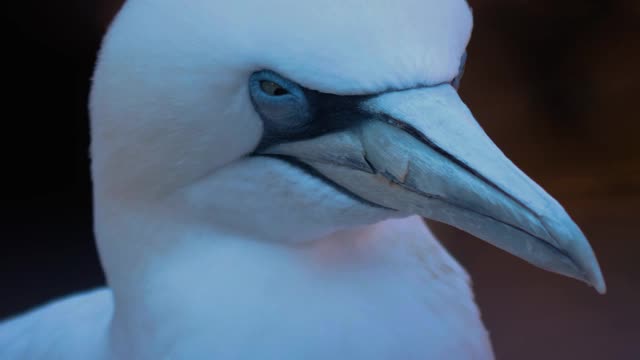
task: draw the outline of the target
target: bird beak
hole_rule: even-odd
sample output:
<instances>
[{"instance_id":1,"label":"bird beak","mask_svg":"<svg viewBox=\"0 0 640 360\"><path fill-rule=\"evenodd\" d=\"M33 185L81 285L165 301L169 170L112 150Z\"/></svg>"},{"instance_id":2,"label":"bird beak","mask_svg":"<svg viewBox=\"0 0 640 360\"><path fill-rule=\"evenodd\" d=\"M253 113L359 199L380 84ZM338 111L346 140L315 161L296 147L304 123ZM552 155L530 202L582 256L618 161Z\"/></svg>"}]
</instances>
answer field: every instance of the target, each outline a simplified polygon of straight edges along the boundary
<instances>
[{"instance_id":1,"label":"bird beak","mask_svg":"<svg viewBox=\"0 0 640 360\"><path fill-rule=\"evenodd\" d=\"M261 152L265 154L294 158L307 164L332 181L356 195L370 202L408 214L415 214L451 225L470 233L539 267L584 281L601 293L605 293L605 285L597 260L586 238L558 202L522 172L500 151L479 126L452 86L448 84L386 93L367 98L360 103L358 111L367 115L366 120L357 122L352 127L313 138L274 145Z\"/></svg>"}]
</instances>

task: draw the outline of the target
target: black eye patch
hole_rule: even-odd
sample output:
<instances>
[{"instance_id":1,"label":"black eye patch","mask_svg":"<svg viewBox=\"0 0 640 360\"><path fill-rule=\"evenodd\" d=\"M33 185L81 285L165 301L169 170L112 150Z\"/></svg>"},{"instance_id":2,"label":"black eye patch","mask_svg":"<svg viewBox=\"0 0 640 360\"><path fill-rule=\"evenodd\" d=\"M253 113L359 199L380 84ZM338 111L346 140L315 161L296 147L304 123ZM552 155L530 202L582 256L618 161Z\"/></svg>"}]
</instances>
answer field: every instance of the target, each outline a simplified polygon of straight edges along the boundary
<instances>
[{"instance_id":1,"label":"black eye patch","mask_svg":"<svg viewBox=\"0 0 640 360\"><path fill-rule=\"evenodd\" d=\"M256 152L274 144L312 138L351 127L372 116L361 109L360 104L371 96L363 95L345 96L323 93L305 88L269 70L263 70L252 74L249 85L251 100L264 125L264 134Z\"/></svg>"}]
</instances>

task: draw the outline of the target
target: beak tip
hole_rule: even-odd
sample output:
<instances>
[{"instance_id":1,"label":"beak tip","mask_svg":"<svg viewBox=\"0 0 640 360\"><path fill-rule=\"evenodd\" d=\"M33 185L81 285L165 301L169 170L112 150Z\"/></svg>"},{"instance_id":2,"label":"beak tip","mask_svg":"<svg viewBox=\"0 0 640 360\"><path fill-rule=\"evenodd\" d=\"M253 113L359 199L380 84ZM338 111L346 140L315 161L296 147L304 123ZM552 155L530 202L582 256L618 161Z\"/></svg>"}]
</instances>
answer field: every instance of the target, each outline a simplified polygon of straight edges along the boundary
<instances>
[{"instance_id":1,"label":"beak tip","mask_svg":"<svg viewBox=\"0 0 640 360\"><path fill-rule=\"evenodd\" d=\"M586 270L583 272L582 281L591 287L593 287L600 295L604 295L607 291L607 287L602 272L598 263L594 255L590 266L582 268Z\"/></svg>"},{"instance_id":2,"label":"beak tip","mask_svg":"<svg viewBox=\"0 0 640 360\"><path fill-rule=\"evenodd\" d=\"M600 295L602 295L606 294L607 290L606 284L600 269L599 269L594 273L592 275L590 281L591 284Z\"/></svg>"},{"instance_id":3,"label":"beak tip","mask_svg":"<svg viewBox=\"0 0 640 360\"><path fill-rule=\"evenodd\" d=\"M565 253L569 256L575 266L574 270L576 270L581 274L578 278L592 287L600 294L606 294L606 284L599 263L592 247L587 239L576 223L571 219L564 209L559 206L556 211L556 216L548 216L544 218L543 225L553 239L560 240L561 247Z\"/></svg>"},{"instance_id":4,"label":"beak tip","mask_svg":"<svg viewBox=\"0 0 640 360\"><path fill-rule=\"evenodd\" d=\"M583 281L596 290L599 294L604 295L607 289L606 285L601 269L597 260L594 254L589 246L589 256L588 260L583 259L582 265L583 273Z\"/></svg>"},{"instance_id":5,"label":"beak tip","mask_svg":"<svg viewBox=\"0 0 640 360\"><path fill-rule=\"evenodd\" d=\"M591 247L585 238L583 236L589 256L583 259L583 269L585 269L586 280L599 294L604 295L607 289L600 265Z\"/></svg>"}]
</instances>

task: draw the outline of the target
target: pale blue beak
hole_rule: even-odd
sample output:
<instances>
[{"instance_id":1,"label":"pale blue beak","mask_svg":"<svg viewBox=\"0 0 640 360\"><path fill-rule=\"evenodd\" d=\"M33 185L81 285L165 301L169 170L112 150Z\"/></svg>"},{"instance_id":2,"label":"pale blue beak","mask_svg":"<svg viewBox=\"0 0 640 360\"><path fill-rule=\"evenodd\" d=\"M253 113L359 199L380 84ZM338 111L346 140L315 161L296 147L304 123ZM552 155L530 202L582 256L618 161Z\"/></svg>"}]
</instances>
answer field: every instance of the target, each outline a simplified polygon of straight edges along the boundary
<instances>
[{"instance_id":1,"label":"pale blue beak","mask_svg":"<svg viewBox=\"0 0 640 360\"><path fill-rule=\"evenodd\" d=\"M495 145L483 131L451 85L444 85L384 93L364 100L358 105L360 111L370 115L368 121L359 121L352 127L313 138L277 144L266 149L261 153L293 157L309 165L334 182L367 201L408 214L416 214L449 224L472 234L539 267L584 281L603 294L606 288L597 260L586 238L559 203L515 166Z\"/></svg>"}]
</instances>

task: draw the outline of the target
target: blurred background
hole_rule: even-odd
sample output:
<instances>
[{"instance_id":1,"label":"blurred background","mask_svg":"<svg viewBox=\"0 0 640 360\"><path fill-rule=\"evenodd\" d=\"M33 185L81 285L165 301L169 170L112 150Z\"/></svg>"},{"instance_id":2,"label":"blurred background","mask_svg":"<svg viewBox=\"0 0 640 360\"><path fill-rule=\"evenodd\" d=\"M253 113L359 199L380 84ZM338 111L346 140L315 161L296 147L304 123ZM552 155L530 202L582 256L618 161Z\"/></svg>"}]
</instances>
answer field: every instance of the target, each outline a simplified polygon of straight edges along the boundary
<instances>
[{"instance_id":1,"label":"blurred background","mask_svg":"<svg viewBox=\"0 0 640 360\"><path fill-rule=\"evenodd\" d=\"M461 93L483 127L508 156L563 204L593 244L608 283L608 295L600 296L582 284L537 269L463 233L443 225L433 224L436 233L473 276L475 292L499 359L640 359L640 118L638 114L640 82L640 1L471 0L476 23ZM104 284L93 241L89 176L87 98L92 70L101 37L122 0L71 0L60 2L26 1L4 4L5 24L3 50L3 135L0 154L3 183L0 201L0 318L8 317L58 296Z\"/></svg>"}]
</instances>

